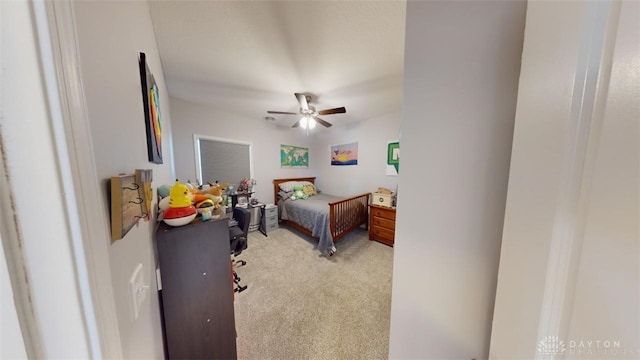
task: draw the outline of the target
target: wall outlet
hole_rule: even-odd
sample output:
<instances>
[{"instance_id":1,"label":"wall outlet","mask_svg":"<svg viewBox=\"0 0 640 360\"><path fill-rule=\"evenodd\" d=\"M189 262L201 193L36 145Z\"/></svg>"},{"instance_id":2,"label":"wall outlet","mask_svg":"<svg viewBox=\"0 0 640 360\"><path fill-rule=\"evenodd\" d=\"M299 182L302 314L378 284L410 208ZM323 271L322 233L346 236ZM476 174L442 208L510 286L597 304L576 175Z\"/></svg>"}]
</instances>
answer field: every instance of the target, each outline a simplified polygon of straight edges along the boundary
<instances>
[{"instance_id":1,"label":"wall outlet","mask_svg":"<svg viewBox=\"0 0 640 360\"><path fill-rule=\"evenodd\" d=\"M144 284L144 276L143 267L140 262L135 269L132 275L129 280L129 287L133 320L137 320L139 313L140 308L146 298L149 286Z\"/></svg>"}]
</instances>

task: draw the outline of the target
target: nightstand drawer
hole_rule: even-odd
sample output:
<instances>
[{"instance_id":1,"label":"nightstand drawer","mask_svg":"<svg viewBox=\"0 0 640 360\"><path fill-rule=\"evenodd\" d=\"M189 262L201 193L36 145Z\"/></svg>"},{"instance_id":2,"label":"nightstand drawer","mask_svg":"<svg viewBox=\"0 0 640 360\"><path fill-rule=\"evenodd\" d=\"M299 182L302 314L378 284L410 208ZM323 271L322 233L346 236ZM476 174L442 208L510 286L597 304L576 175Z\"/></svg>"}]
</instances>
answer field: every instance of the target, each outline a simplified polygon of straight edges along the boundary
<instances>
[{"instance_id":1,"label":"nightstand drawer","mask_svg":"<svg viewBox=\"0 0 640 360\"><path fill-rule=\"evenodd\" d=\"M278 218L276 213L275 215L269 216L268 215L265 219L265 224L267 227L272 224L277 224L278 222Z\"/></svg>"},{"instance_id":2,"label":"nightstand drawer","mask_svg":"<svg viewBox=\"0 0 640 360\"><path fill-rule=\"evenodd\" d=\"M372 226L376 226L392 230L396 229L395 228L395 221L375 216L372 219Z\"/></svg>"},{"instance_id":3,"label":"nightstand drawer","mask_svg":"<svg viewBox=\"0 0 640 360\"><path fill-rule=\"evenodd\" d=\"M371 216L384 218L395 221L396 217L395 209L389 208L390 209L385 209L377 207L371 206Z\"/></svg>"},{"instance_id":4,"label":"nightstand drawer","mask_svg":"<svg viewBox=\"0 0 640 360\"><path fill-rule=\"evenodd\" d=\"M274 223L266 225L266 232L268 233L278 228L279 227L277 222Z\"/></svg>"},{"instance_id":5,"label":"nightstand drawer","mask_svg":"<svg viewBox=\"0 0 640 360\"><path fill-rule=\"evenodd\" d=\"M278 214L277 209L278 211L277 207L267 207L269 208L265 208L265 212L264 216L268 218L272 216L276 216L276 218Z\"/></svg>"}]
</instances>

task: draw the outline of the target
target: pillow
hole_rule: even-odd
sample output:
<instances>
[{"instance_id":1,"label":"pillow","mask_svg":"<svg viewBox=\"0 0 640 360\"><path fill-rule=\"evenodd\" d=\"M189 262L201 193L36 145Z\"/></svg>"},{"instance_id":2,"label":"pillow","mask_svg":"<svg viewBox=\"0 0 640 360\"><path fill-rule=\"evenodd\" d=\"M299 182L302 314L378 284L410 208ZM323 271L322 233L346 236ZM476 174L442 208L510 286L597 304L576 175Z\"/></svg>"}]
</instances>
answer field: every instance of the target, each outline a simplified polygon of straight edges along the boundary
<instances>
[{"instance_id":1,"label":"pillow","mask_svg":"<svg viewBox=\"0 0 640 360\"><path fill-rule=\"evenodd\" d=\"M283 191L279 191L278 193L278 197L283 200L285 200L291 197L292 194L293 196L293 191L287 192Z\"/></svg>"},{"instance_id":2,"label":"pillow","mask_svg":"<svg viewBox=\"0 0 640 360\"><path fill-rule=\"evenodd\" d=\"M314 184L308 181L287 181L289 182L284 182L279 184L279 187L281 191L289 192L294 191L294 186L298 184L305 185L312 185Z\"/></svg>"},{"instance_id":3,"label":"pillow","mask_svg":"<svg viewBox=\"0 0 640 360\"><path fill-rule=\"evenodd\" d=\"M279 186L280 190L286 192L292 192L295 184L297 184L297 182L293 181L289 181L279 184Z\"/></svg>"}]
</instances>

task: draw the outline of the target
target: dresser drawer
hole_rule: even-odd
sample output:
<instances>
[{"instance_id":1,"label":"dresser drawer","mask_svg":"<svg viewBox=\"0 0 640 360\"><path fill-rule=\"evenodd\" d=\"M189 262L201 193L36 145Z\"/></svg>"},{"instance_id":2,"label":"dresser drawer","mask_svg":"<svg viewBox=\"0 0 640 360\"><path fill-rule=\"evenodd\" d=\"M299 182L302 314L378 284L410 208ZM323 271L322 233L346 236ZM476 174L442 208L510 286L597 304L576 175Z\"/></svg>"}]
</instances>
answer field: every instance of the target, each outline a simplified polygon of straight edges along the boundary
<instances>
[{"instance_id":1,"label":"dresser drawer","mask_svg":"<svg viewBox=\"0 0 640 360\"><path fill-rule=\"evenodd\" d=\"M377 226L373 226L371 230L371 233L376 236L378 236L382 238L393 240L395 234L395 230L384 228Z\"/></svg>"},{"instance_id":2,"label":"dresser drawer","mask_svg":"<svg viewBox=\"0 0 640 360\"><path fill-rule=\"evenodd\" d=\"M395 209L385 209L377 207L371 206L371 216L384 218L395 221L396 217Z\"/></svg>"},{"instance_id":3,"label":"dresser drawer","mask_svg":"<svg viewBox=\"0 0 640 360\"><path fill-rule=\"evenodd\" d=\"M372 226L376 226L392 230L396 229L395 228L395 221L376 216L375 215L372 219Z\"/></svg>"},{"instance_id":4,"label":"dresser drawer","mask_svg":"<svg viewBox=\"0 0 640 360\"><path fill-rule=\"evenodd\" d=\"M396 231L374 225L371 227L369 235L370 239L379 241L392 246L394 243L395 232Z\"/></svg>"}]
</instances>

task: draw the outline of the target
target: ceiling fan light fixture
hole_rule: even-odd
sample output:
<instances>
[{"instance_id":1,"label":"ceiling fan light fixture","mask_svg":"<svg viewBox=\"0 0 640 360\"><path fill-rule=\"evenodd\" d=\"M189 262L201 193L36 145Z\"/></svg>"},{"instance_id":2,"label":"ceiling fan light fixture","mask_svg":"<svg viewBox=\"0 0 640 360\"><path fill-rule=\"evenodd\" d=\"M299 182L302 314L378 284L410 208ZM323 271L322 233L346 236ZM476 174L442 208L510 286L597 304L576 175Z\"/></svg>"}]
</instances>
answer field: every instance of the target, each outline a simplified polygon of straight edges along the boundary
<instances>
[{"instance_id":1,"label":"ceiling fan light fixture","mask_svg":"<svg viewBox=\"0 0 640 360\"><path fill-rule=\"evenodd\" d=\"M300 127L304 129L311 129L315 128L316 124L316 120L312 118L314 117L308 116L304 116L300 121Z\"/></svg>"},{"instance_id":2,"label":"ceiling fan light fixture","mask_svg":"<svg viewBox=\"0 0 640 360\"><path fill-rule=\"evenodd\" d=\"M343 114L347 112L345 107L334 108L317 111L315 106L311 105L311 96L301 93L294 93L294 94L300 105L299 114L303 116L297 122L293 124L292 128L302 127L303 129L307 130L307 135L309 129L313 129L318 123L327 128L332 126L332 124L317 116L322 115ZM299 113L267 110L267 113L272 114L297 115Z\"/></svg>"}]
</instances>

